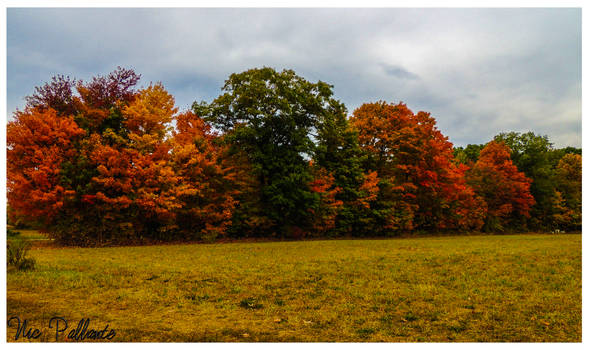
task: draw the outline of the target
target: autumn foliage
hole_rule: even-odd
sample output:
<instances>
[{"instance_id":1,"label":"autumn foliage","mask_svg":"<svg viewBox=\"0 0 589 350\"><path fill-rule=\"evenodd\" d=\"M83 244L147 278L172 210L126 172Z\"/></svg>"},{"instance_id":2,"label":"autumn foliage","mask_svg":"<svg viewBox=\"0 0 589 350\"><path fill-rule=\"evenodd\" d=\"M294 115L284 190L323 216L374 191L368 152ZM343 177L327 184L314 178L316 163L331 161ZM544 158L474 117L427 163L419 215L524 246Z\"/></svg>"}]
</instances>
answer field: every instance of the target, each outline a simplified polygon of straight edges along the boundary
<instances>
[{"instance_id":1,"label":"autumn foliage","mask_svg":"<svg viewBox=\"0 0 589 350\"><path fill-rule=\"evenodd\" d=\"M512 216L517 214L528 218L531 206L536 202L530 192L531 180L518 170L510 158L510 149L502 143L491 141L481 150L479 158L467 175L468 182L479 196L483 198L486 204L487 212L485 223L485 228L490 231L503 230Z\"/></svg>"},{"instance_id":2,"label":"autumn foliage","mask_svg":"<svg viewBox=\"0 0 589 350\"><path fill-rule=\"evenodd\" d=\"M75 191L63 184L60 170L61 164L75 156L77 152L76 144L87 133L75 123L72 117L59 117L54 109L43 110L32 108L25 112L16 112L14 121L7 125L7 141L9 148L7 154L8 176L8 199L14 211L25 214L30 217L48 223L61 211L65 204L75 195Z\"/></svg>"},{"instance_id":3,"label":"autumn foliage","mask_svg":"<svg viewBox=\"0 0 589 350\"><path fill-rule=\"evenodd\" d=\"M39 90L23 112L18 112L8 126L8 171L9 203L14 213L40 222L42 228L63 242L83 245L156 240L214 239L223 235L230 222L235 204L233 197L239 190L236 172L222 158L223 148L215 145L216 136L201 119L189 112L180 115L174 105L174 99L159 83L137 91L132 89L137 80L133 72L120 69L106 77L99 77L86 84L77 82L77 94L62 88L65 80L57 80Z\"/></svg>"},{"instance_id":4,"label":"autumn foliage","mask_svg":"<svg viewBox=\"0 0 589 350\"><path fill-rule=\"evenodd\" d=\"M452 144L438 130L434 119L429 113L421 112L415 114L403 104L388 104L384 102L378 102L363 105L355 111L351 121L359 132L360 144L369 155L367 167L377 172L383 187L380 198L381 202L389 201L391 210L384 225L394 230L412 229L479 229L482 223L482 209L479 204L480 200L466 183L464 176L467 167L454 162Z\"/></svg>"},{"instance_id":5,"label":"autumn foliage","mask_svg":"<svg viewBox=\"0 0 589 350\"><path fill-rule=\"evenodd\" d=\"M555 206L555 210L553 217L556 227L564 229L580 229L582 221L582 157L577 154L566 154L560 159L556 169L556 177Z\"/></svg>"},{"instance_id":6,"label":"autumn foliage","mask_svg":"<svg viewBox=\"0 0 589 350\"><path fill-rule=\"evenodd\" d=\"M240 167L232 165L231 159L226 156L226 148L215 143L217 136L212 133L209 126L201 119L191 112L185 112L176 118L177 125L172 137L172 150L170 162L172 169L171 173L177 175L177 182L174 187L173 196L178 204L176 223L183 237L192 238L200 238L196 233L200 232L200 237L208 241L224 236L232 221L232 216L237 202L235 198L245 186L243 178L247 176Z\"/></svg>"},{"instance_id":7,"label":"autumn foliage","mask_svg":"<svg viewBox=\"0 0 589 350\"><path fill-rule=\"evenodd\" d=\"M195 103L190 111L179 111L171 94L159 82L136 90L140 77L132 70L119 68L112 73L85 82L60 76L34 91L23 111L17 111L7 126L7 184L10 221L33 223L64 244L99 245L178 240L212 241L224 237L281 237L388 236L411 232L525 229L532 212L544 215L534 222L547 222L556 227L578 230L581 226L581 155L565 154L532 162L523 149L541 149L543 139L529 137L518 145L518 135L504 134L497 141L455 149L437 127L435 119L428 112L413 113L404 103L368 102L348 116L344 105L333 98L332 86L322 82L311 83L288 70L279 73L268 67L231 75L221 96L210 103ZM536 185L518 166L538 180ZM543 201L538 209L534 195ZM511 150L505 141L519 148Z\"/></svg>"}]
</instances>

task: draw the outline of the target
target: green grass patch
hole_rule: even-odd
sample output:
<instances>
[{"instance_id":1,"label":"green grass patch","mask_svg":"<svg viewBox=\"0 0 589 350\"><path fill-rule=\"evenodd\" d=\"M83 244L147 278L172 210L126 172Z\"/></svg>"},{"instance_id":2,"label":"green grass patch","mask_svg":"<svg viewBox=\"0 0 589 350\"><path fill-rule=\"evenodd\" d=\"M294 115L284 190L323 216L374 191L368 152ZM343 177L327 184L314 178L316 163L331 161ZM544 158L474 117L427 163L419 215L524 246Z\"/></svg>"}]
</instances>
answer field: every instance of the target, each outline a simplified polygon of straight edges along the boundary
<instances>
[{"instance_id":1,"label":"green grass patch","mask_svg":"<svg viewBox=\"0 0 589 350\"><path fill-rule=\"evenodd\" d=\"M49 241L50 239L45 235L36 230L15 229L10 229L15 232L16 232L18 237L21 239L30 240ZM9 234L7 238L11 238Z\"/></svg>"},{"instance_id":2,"label":"green grass patch","mask_svg":"<svg viewBox=\"0 0 589 350\"><path fill-rule=\"evenodd\" d=\"M41 329L43 335L36 341L55 341L54 332L47 327L50 317L61 316L74 328L81 318L90 318L92 326L103 327L107 324L117 332L113 341L208 341L223 342L282 341L459 342L581 342L581 235L527 235L437 237L381 240L343 240L253 243L165 245L136 247L82 248L36 247L29 252L37 262L35 271L12 271L7 274L7 315L27 319L30 326ZM13 341L15 327L8 327L7 341Z\"/></svg>"}]
</instances>

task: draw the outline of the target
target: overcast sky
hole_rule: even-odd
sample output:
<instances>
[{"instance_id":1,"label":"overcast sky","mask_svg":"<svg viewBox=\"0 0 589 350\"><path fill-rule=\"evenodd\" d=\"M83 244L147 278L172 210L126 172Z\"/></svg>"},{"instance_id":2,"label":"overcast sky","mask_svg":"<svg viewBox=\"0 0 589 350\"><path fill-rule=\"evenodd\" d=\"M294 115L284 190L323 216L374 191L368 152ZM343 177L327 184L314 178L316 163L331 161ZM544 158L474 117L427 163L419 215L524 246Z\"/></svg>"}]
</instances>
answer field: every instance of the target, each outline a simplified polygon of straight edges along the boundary
<instances>
[{"instance_id":1,"label":"overcast sky","mask_svg":"<svg viewBox=\"0 0 589 350\"><path fill-rule=\"evenodd\" d=\"M86 80L97 74L106 74L119 66L134 69L142 75L141 86L160 80L175 99L179 109L188 109L194 100L211 100L220 94L224 80L232 73L256 67L269 66L279 70L287 68L312 81L322 80L333 85L336 97L345 103L350 114L363 103L384 100L388 102L404 102L414 111L428 111L437 119L440 130L457 146L486 142L501 131L529 131L548 136L556 147L581 146L581 9L394 9L7 9L7 115L24 106L24 98L57 73Z\"/></svg>"}]
</instances>

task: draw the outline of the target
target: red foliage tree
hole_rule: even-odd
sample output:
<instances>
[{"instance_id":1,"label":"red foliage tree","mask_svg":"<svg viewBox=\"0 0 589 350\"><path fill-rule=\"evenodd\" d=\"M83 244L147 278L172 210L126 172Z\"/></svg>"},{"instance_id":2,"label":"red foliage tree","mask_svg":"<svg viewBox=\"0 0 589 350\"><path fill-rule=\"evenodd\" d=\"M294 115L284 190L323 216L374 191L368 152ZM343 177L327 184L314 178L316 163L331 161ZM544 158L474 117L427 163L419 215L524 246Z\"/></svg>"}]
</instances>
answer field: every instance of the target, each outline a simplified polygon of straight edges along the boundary
<instances>
[{"instance_id":1,"label":"red foliage tree","mask_svg":"<svg viewBox=\"0 0 589 350\"><path fill-rule=\"evenodd\" d=\"M316 207L308 209L312 213L311 232L319 235L332 229L335 227L335 219L339 210L343 204L343 201L336 199L336 195L342 190L340 188L335 186L335 180L333 175L329 173L326 169L314 166L312 161L310 165L314 179L309 184L312 193L318 195L320 199L315 203L318 203Z\"/></svg>"},{"instance_id":2,"label":"red foliage tree","mask_svg":"<svg viewBox=\"0 0 589 350\"><path fill-rule=\"evenodd\" d=\"M84 130L78 127L71 117L59 117L56 111L52 109L27 108L24 112L17 112L14 119L7 124L7 195L12 211L17 215L26 217L36 221L41 220L45 225L54 223L65 202L76 193L62 183L61 163L77 154L76 143L86 134Z\"/></svg>"},{"instance_id":3,"label":"red foliage tree","mask_svg":"<svg viewBox=\"0 0 589 350\"><path fill-rule=\"evenodd\" d=\"M402 195L403 206L406 217L405 221L412 217L412 226L420 229L477 228L481 225L481 214L479 208L472 208L472 204L477 202L473 192L466 183L464 178L465 166L456 165L453 155L452 143L437 129L435 119L425 112L414 113L404 104L388 104L384 102L377 102L363 105L355 111L351 121L359 131L360 145L370 154L369 169L376 170L380 179L387 179L397 193Z\"/></svg>"},{"instance_id":4,"label":"red foliage tree","mask_svg":"<svg viewBox=\"0 0 589 350\"><path fill-rule=\"evenodd\" d=\"M229 158L225 157L226 149L216 144L216 135L210 132L210 127L201 119L190 111L176 116L176 130L171 141L172 146L170 163L178 179L174 194L180 205L177 211L177 224L182 232L186 235L197 233L199 237L209 241L226 234L226 230L231 223L234 210L237 203L235 197L239 194L243 184L242 179L244 175L241 168L232 164Z\"/></svg>"},{"instance_id":5,"label":"red foliage tree","mask_svg":"<svg viewBox=\"0 0 589 350\"><path fill-rule=\"evenodd\" d=\"M210 239L223 234L230 223L236 202L234 196L238 188L238 173L223 157L224 149L216 145L215 137L201 119L190 113L177 115L173 97L159 83L138 91L132 90L139 77L132 70L119 69L107 76L95 78L90 83L76 82L77 95L72 92L74 81L58 77L50 84L36 90L24 112L17 112L15 118L8 126L8 184L11 213L41 220L47 231L64 243L86 245L133 241L144 238L155 239ZM177 130L172 133L173 121L177 118Z\"/></svg>"},{"instance_id":6,"label":"red foliage tree","mask_svg":"<svg viewBox=\"0 0 589 350\"><path fill-rule=\"evenodd\" d=\"M159 83L138 92L133 101L122 110L122 118L125 129L125 138L108 129L101 134L93 134L92 141L88 156L99 173L92 178L96 210L101 211L104 225L111 226L108 222L116 225L118 230L133 231L139 234L148 232L158 238L164 238L165 230L173 226L174 212L179 206L174 195L174 188L179 180L168 163L170 146L165 137L177 110L174 106L174 99Z\"/></svg>"},{"instance_id":7,"label":"red foliage tree","mask_svg":"<svg viewBox=\"0 0 589 350\"><path fill-rule=\"evenodd\" d=\"M468 182L479 196L485 200L487 211L485 222L485 229L489 231L502 230L512 214L517 214L528 218L531 206L536 202L530 192L531 179L527 178L524 173L519 171L510 158L510 150L505 144L491 141L481 150L479 158L467 175Z\"/></svg>"}]
</instances>

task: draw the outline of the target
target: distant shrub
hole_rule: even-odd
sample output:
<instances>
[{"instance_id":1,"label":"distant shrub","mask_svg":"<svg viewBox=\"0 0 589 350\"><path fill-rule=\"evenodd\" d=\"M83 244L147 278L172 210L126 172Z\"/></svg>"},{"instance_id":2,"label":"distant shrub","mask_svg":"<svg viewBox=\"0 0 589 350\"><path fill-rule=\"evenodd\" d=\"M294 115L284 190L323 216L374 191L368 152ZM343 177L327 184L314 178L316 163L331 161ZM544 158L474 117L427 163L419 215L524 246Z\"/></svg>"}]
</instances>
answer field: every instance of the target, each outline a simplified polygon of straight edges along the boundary
<instances>
[{"instance_id":1,"label":"distant shrub","mask_svg":"<svg viewBox=\"0 0 589 350\"><path fill-rule=\"evenodd\" d=\"M14 240L9 240L7 243L7 264L14 267L19 270L30 270L34 269L35 265L35 261L33 258L27 257L27 253L30 248L30 243L25 241L21 239L16 239Z\"/></svg>"}]
</instances>

